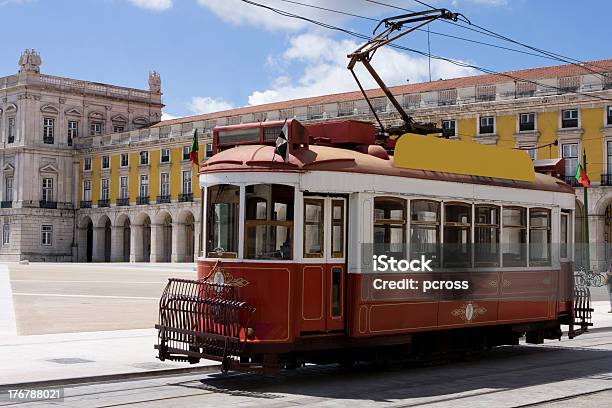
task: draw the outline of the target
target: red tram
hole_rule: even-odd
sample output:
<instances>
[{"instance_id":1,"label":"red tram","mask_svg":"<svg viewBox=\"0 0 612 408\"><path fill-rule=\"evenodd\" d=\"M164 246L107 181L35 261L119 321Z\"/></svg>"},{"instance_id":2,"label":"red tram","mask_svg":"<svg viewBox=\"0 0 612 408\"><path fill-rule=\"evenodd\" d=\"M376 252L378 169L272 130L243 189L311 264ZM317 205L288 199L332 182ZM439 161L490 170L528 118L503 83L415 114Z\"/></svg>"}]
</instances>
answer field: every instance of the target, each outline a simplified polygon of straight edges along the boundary
<instances>
[{"instance_id":1,"label":"red tram","mask_svg":"<svg viewBox=\"0 0 612 408\"><path fill-rule=\"evenodd\" d=\"M268 370L296 368L306 363L351 363L356 360L404 359L435 352L474 350L507 344L517 344L523 334L529 344L562 337L561 325L570 325L569 337L579 334L589 326L588 305L575 304L572 251L575 192L571 187L550 176L534 173L531 181L403 167L377 142L373 124L351 120L302 125L297 119L286 121L289 155L286 161L275 152L274 144L285 123L279 122L219 127L214 130L214 156L201 166L199 179L202 192L202 256L197 259L197 281L171 279L160 301L158 358L194 362L202 358L222 361L225 370ZM371 261L377 245L394 246L412 258L426 257L435 263L434 271L403 274L372 272ZM461 291L443 286L428 293L381 287L381 281L397 281L411 277L417 284L468 279L470 290ZM443 244L455 247L456 251L439 248ZM437 139L450 145L461 142Z\"/></svg>"}]
</instances>

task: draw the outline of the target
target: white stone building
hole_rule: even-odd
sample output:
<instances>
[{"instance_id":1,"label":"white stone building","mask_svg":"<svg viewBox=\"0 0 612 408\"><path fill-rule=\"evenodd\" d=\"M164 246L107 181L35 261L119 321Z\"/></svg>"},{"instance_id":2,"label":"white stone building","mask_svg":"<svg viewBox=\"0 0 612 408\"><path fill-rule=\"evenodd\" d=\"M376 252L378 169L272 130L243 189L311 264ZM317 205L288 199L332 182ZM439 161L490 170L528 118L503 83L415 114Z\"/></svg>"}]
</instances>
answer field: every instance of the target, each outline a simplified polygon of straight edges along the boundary
<instances>
[{"instance_id":1,"label":"white stone building","mask_svg":"<svg viewBox=\"0 0 612 408\"><path fill-rule=\"evenodd\" d=\"M2 144L0 188L1 202L0 216L3 232L3 239L0 254L1 260L70 261L75 259L77 250L75 211L78 207L77 198L80 187L78 152L75 148L75 141L84 135L100 135L112 132L120 132L145 127L160 120L162 106L159 74L153 72L150 76L150 89L146 91L40 74L41 58L34 50L25 50L19 61L20 70L17 74L0 78L0 139Z\"/></svg>"}]
</instances>

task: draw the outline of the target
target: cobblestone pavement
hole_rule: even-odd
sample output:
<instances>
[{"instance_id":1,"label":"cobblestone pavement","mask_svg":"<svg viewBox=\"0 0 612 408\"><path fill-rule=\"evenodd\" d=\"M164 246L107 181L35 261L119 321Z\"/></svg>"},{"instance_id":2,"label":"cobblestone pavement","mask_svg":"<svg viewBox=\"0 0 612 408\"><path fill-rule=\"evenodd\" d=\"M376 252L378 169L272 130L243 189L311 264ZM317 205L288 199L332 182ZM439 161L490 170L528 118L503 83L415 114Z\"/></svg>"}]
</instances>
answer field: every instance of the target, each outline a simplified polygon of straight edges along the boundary
<instances>
[{"instance_id":1,"label":"cobblestone pavement","mask_svg":"<svg viewBox=\"0 0 612 408\"><path fill-rule=\"evenodd\" d=\"M52 406L73 407L99 407L124 406L147 407L280 407L294 406L343 407L381 406L390 407L518 407L522 406L583 407L612 406L612 331L600 331L581 336L572 340L550 341L540 346L526 345L502 347L476 355L470 359L429 366L413 366L385 369L362 365L351 371L345 371L336 366L312 366L270 377L243 374L226 376L218 374L177 376L72 386L66 388L64 401ZM49 402L19 404L22 408L49 406Z\"/></svg>"}]
</instances>

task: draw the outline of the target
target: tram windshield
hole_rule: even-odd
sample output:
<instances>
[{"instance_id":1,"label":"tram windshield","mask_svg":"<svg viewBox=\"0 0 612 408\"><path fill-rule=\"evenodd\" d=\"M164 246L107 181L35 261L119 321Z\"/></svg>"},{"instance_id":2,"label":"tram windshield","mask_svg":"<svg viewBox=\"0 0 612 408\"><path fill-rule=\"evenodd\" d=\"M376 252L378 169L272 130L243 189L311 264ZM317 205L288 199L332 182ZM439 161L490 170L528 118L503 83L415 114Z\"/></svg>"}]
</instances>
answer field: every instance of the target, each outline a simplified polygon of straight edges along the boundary
<instances>
[{"instance_id":1,"label":"tram windshield","mask_svg":"<svg viewBox=\"0 0 612 408\"><path fill-rule=\"evenodd\" d=\"M245 259L280 259L287 260L292 258L293 213L294 205L294 188L289 186L260 184L247 186L245 193L246 202L245 233Z\"/></svg>"},{"instance_id":2,"label":"tram windshield","mask_svg":"<svg viewBox=\"0 0 612 408\"><path fill-rule=\"evenodd\" d=\"M207 215L208 213L207 250L208 256L217 257L236 258L238 253L238 227L239 201L240 197L239 192L239 187L230 185L216 185L208 188L207 196L208 200Z\"/></svg>"}]
</instances>

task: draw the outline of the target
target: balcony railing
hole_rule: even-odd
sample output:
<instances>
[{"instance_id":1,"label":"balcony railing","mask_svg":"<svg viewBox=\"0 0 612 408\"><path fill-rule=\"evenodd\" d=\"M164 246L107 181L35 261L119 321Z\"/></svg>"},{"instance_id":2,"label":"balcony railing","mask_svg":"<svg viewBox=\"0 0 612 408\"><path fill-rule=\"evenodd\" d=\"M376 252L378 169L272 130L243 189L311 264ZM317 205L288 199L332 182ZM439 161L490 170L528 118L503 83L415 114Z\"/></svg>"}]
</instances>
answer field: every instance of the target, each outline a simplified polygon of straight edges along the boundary
<instances>
[{"instance_id":1,"label":"balcony railing","mask_svg":"<svg viewBox=\"0 0 612 408\"><path fill-rule=\"evenodd\" d=\"M54 138L52 137L43 137L43 143L46 144L54 144Z\"/></svg>"},{"instance_id":2,"label":"balcony railing","mask_svg":"<svg viewBox=\"0 0 612 408\"><path fill-rule=\"evenodd\" d=\"M88 200L85 200L80 202L80 208L91 208L92 204L92 201Z\"/></svg>"},{"instance_id":3,"label":"balcony railing","mask_svg":"<svg viewBox=\"0 0 612 408\"><path fill-rule=\"evenodd\" d=\"M57 202L55 201L40 200L39 204L40 208L52 209L56 209L57 207Z\"/></svg>"},{"instance_id":4,"label":"balcony railing","mask_svg":"<svg viewBox=\"0 0 612 408\"><path fill-rule=\"evenodd\" d=\"M612 174L602 174L601 177L601 185L604 186L612 186Z\"/></svg>"},{"instance_id":5,"label":"balcony railing","mask_svg":"<svg viewBox=\"0 0 612 408\"><path fill-rule=\"evenodd\" d=\"M148 205L149 203L149 196L141 196L137 197L137 205Z\"/></svg>"},{"instance_id":6,"label":"balcony railing","mask_svg":"<svg viewBox=\"0 0 612 408\"><path fill-rule=\"evenodd\" d=\"M580 184L579 184L575 177L575 175L571 176L565 176L565 183L569 184L570 186L577 187L582 185Z\"/></svg>"},{"instance_id":7,"label":"balcony railing","mask_svg":"<svg viewBox=\"0 0 612 408\"><path fill-rule=\"evenodd\" d=\"M110 205L110 200L108 199L100 199L102 200L98 200L98 207L102 208L103 207L109 207Z\"/></svg>"},{"instance_id":8,"label":"balcony railing","mask_svg":"<svg viewBox=\"0 0 612 408\"><path fill-rule=\"evenodd\" d=\"M0 208L12 208L12 201L1 201L0 204Z\"/></svg>"},{"instance_id":9,"label":"balcony railing","mask_svg":"<svg viewBox=\"0 0 612 408\"><path fill-rule=\"evenodd\" d=\"M180 194L179 197L178 201L181 202L189 202L193 201L193 193L183 193L185 194Z\"/></svg>"},{"instance_id":10,"label":"balcony railing","mask_svg":"<svg viewBox=\"0 0 612 408\"><path fill-rule=\"evenodd\" d=\"M562 127L563 129L570 128L577 128L578 126L578 119L563 119L562 122Z\"/></svg>"},{"instance_id":11,"label":"balcony railing","mask_svg":"<svg viewBox=\"0 0 612 408\"><path fill-rule=\"evenodd\" d=\"M157 201L156 199L157 204L168 203L170 203L170 195L159 195L161 196L157 196Z\"/></svg>"},{"instance_id":12,"label":"balcony railing","mask_svg":"<svg viewBox=\"0 0 612 408\"><path fill-rule=\"evenodd\" d=\"M116 201L116 205L119 206L128 206L129 204L129 198L118 198Z\"/></svg>"}]
</instances>

